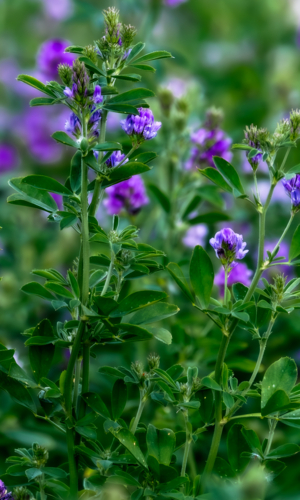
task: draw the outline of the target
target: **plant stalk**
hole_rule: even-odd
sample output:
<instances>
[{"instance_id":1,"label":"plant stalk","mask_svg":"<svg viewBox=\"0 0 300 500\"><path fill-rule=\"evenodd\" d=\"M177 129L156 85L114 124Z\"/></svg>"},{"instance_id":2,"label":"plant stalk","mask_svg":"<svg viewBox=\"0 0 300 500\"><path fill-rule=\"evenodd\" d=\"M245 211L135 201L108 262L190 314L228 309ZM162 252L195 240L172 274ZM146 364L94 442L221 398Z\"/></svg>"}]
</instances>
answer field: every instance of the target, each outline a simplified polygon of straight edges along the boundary
<instances>
[{"instance_id":1,"label":"plant stalk","mask_svg":"<svg viewBox=\"0 0 300 500\"><path fill-rule=\"evenodd\" d=\"M188 411L184 411L184 417L186 434L186 438L184 450L183 461L182 460L181 476L183 477L185 476L187 464L189 453L191 442L191 438L189 426L188 415Z\"/></svg>"}]
</instances>

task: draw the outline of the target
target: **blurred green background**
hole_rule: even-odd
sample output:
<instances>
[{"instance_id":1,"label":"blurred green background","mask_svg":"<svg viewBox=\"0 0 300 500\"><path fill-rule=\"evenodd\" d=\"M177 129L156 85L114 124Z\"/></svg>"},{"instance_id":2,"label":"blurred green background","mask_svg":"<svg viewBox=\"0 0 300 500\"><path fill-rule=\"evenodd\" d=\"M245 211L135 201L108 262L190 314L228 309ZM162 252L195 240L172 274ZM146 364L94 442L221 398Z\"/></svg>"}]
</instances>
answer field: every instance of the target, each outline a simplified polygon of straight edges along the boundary
<instances>
[{"instance_id":1,"label":"blurred green background","mask_svg":"<svg viewBox=\"0 0 300 500\"><path fill-rule=\"evenodd\" d=\"M189 0L174 6L160 0L120 0L113 3L121 10L122 21L135 25L138 29L136 40L146 41L148 50L165 49L173 53L175 59L155 63L156 73L143 75L144 85L158 92L165 87L171 89L177 99L183 96L189 113L182 130L178 129L178 115L166 116L158 98L152 102L155 118L163 122L162 130L148 148L155 149L160 156L153 171L144 177L146 184L157 184L169 193L170 161L177 165L175 179L186 186L199 182L199 174L185 172L184 167L190 147L189 136L203 121L206 108L213 105L223 108L225 118L222 127L233 142L242 142L244 127L252 123L274 129L277 122L288 114L289 110L300 106L300 5L298 0L225 0ZM41 300L31 298L20 292L20 288L31 279L30 273L33 268L56 268L65 273L78 253L78 238L71 228L60 233L58 226L50 222L41 213L6 204L6 197L12 193L7 183L9 178L30 173L50 173L63 181L68 174L70 155L49 137L54 130L63 129L66 117L62 110L41 108L30 109L28 103L34 94L15 79L18 73L36 74L47 80L39 65L38 55L42 44L49 39L62 39L77 45L87 45L100 38L103 29L102 10L112 4L102 1L42 0L0 0L0 223L1 261L0 312L0 342L16 350L16 360L26 369L29 362L21 333L48 315L53 323L67 319L61 311L55 312ZM128 365L137 358L144 361L148 352L155 350L161 355L163 369L177 362L187 365L198 365L201 375L212 371L220 334L189 306L163 271L143 281L145 286L158 286L168 290L171 302L178 304L181 311L172 321L173 345L167 346L155 343L103 350L92 362L92 387L105 395L110 383L96 372L100 365ZM4 461L16 446L30 446L35 440L48 446L53 464L66 453L64 445L56 431L42 422L37 422L26 409L14 404L6 393L1 390L0 421L0 478L5 468ZM173 213L173 221L166 217L149 189L150 204L131 219L141 230L141 240L166 251L170 260L187 264L192 250L181 242L189 223ZM264 366L284 355L292 356L300 363L299 312L290 317L280 319L271 338ZM257 218L255 213L241 201L237 203L225 198L222 203L235 222L230 225L243 233L250 249L247 264L251 270L255 267L257 236ZM240 380L246 379L253 365L258 346L246 332L237 331L227 362ZM269 498L298 498L300 457L286 460L289 467L280 477L280 490L276 482L270 487ZM285 226L289 211L289 200L279 193L271 207L267 227L267 240L276 240ZM175 424L173 412L153 404L146 409L143 421L151 419L156 426L181 426L180 418ZM190 463L191 469L204 461L210 436L203 434L194 447L194 461ZM286 440L300 444L300 433L295 429L279 426L274 441L278 446ZM108 137L118 138L126 151L130 145L119 125L119 116L114 116L109 122ZM56 380L67 362L67 355L57 352L52 374ZM249 171L243 169L243 159L236 153L233 162L246 178L251 193L252 181ZM267 434L267 423L257 421L250 424L262 438ZM111 224L103 206L98 213L99 220L106 228ZM290 154L289 163L300 163L300 152L296 149ZM137 395L132 391L128 417L136 406ZM197 215L208 209L203 199L196 208ZM204 245L219 227L209 226ZM177 200L173 191L173 198L180 205L185 203L183 190ZM262 187L267 178L263 171L258 177ZM11 162L3 153L8 146ZM216 270L219 266L211 253ZM288 238L297 224L296 220Z\"/></svg>"}]
</instances>

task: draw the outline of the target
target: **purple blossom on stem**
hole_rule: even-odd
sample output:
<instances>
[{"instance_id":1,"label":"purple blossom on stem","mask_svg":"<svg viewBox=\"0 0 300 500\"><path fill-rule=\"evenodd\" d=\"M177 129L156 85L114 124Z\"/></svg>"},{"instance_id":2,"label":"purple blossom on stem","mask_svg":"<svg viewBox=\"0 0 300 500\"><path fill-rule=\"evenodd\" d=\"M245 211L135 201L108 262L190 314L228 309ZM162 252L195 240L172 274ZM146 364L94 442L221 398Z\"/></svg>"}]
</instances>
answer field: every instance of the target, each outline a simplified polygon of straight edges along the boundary
<instances>
[{"instance_id":1,"label":"purple blossom on stem","mask_svg":"<svg viewBox=\"0 0 300 500\"><path fill-rule=\"evenodd\" d=\"M232 154L230 148L232 141L225 133L223 130L217 128L215 129L201 128L191 135L191 140L195 145L191 150L190 158L185 165L186 170L190 170L203 165L208 165L212 167L215 167L213 160L213 156L219 156L230 162L232 158Z\"/></svg>"},{"instance_id":2,"label":"purple blossom on stem","mask_svg":"<svg viewBox=\"0 0 300 500\"><path fill-rule=\"evenodd\" d=\"M155 122L153 114L151 110L146 108L138 108L139 115L128 115L126 119L121 121L121 125L123 130L130 136L135 136L139 143L144 140L150 140L156 137L158 131L161 127L161 122Z\"/></svg>"},{"instance_id":3,"label":"purple blossom on stem","mask_svg":"<svg viewBox=\"0 0 300 500\"><path fill-rule=\"evenodd\" d=\"M76 56L70 53L65 53L64 50L71 44L67 41L62 39L52 39L46 41L41 45L37 55L37 64L38 68L44 75L44 76L50 80L55 80L58 75L58 66L60 63L65 64L72 64Z\"/></svg>"},{"instance_id":4,"label":"purple blossom on stem","mask_svg":"<svg viewBox=\"0 0 300 500\"><path fill-rule=\"evenodd\" d=\"M70 133L76 137L80 136L82 132L81 122L76 114L72 112L70 116L69 120L66 121L65 126L65 130L69 133Z\"/></svg>"},{"instance_id":5,"label":"purple blossom on stem","mask_svg":"<svg viewBox=\"0 0 300 500\"><path fill-rule=\"evenodd\" d=\"M231 271L228 277L227 286L231 286L236 283L241 283L246 286L249 287L251 283L251 278L253 274L253 271L249 269L245 263L238 263ZM222 296L224 295L225 277L225 271L223 267L221 267L218 272L215 276L214 284L220 287L220 292Z\"/></svg>"},{"instance_id":6,"label":"purple blossom on stem","mask_svg":"<svg viewBox=\"0 0 300 500\"><path fill-rule=\"evenodd\" d=\"M125 154L123 154L119 151L114 151L107 161L106 160L106 165L111 168L113 168L119 165L125 157ZM128 158L127 158L124 163L124 164L128 162Z\"/></svg>"},{"instance_id":7,"label":"purple blossom on stem","mask_svg":"<svg viewBox=\"0 0 300 500\"><path fill-rule=\"evenodd\" d=\"M210 244L215 251L217 257L221 260L223 267L230 271L233 267L237 265L234 261L243 259L249 250L245 250L246 242L243 242L243 236L236 233L230 228L225 228L220 231L216 233L215 237L210 239Z\"/></svg>"},{"instance_id":8,"label":"purple blossom on stem","mask_svg":"<svg viewBox=\"0 0 300 500\"><path fill-rule=\"evenodd\" d=\"M109 215L119 214L124 208L129 214L134 215L140 211L141 207L149 203L149 200L147 196L143 180L138 174L129 179L107 188L106 192L108 196L104 201L104 205Z\"/></svg>"},{"instance_id":9,"label":"purple blossom on stem","mask_svg":"<svg viewBox=\"0 0 300 500\"><path fill-rule=\"evenodd\" d=\"M296 174L292 179L285 179L287 178L282 179L282 183L286 192L291 199L292 205L292 209L298 209L298 208L300 204L300 174Z\"/></svg>"},{"instance_id":10,"label":"purple blossom on stem","mask_svg":"<svg viewBox=\"0 0 300 500\"><path fill-rule=\"evenodd\" d=\"M205 241L205 239L208 233L208 229L206 225L202 224L196 224L198 225L191 226L187 231L185 235L182 240L185 246L194 248L197 244L203 246Z\"/></svg>"},{"instance_id":11,"label":"purple blossom on stem","mask_svg":"<svg viewBox=\"0 0 300 500\"><path fill-rule=\"evenodd\" d=\"M13 497L12 493L7 492L7 491L6 487L4 483L0 478L0 500L14 500Z\"/></svg>"},{"instance_id":12,"label":"purple blossom on stem","mask_svg":"<svg viewBox=\"0 0 300 500\"><path fill-rule=\"evenodd\" d=\"M17 167L19 162L19 158L16 149L12 146L8 144L0 144L0 174L10 171Z\"/></svg>"},{"instance_id":13,"label":"purple blossom on stem","mask_svg":"<svg viewBox=\"0 0 300 500\"><path fill-rule=\"evenodd\" d=\"M101 87L98 85L96 85L94 90L93 97L93 102L96 104L102 103L103 101L103 96L101 94Z\"/></svg>"}]
</instances>

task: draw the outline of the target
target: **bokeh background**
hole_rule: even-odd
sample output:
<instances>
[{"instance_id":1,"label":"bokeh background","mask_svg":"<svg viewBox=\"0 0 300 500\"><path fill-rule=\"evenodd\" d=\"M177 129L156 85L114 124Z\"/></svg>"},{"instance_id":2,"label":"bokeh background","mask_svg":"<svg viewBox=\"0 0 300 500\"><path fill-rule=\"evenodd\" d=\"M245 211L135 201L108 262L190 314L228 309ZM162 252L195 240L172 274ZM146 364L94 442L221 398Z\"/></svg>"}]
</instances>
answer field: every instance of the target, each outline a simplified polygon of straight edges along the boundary
<instances>
[{"instance_id":1,"label":"bokeh background","mask_svg":"<svg viewBox=\"0 0 300 500\"><path fill-rule=\"evenodd\" d=\"M225 196L200 196L191 209L187 209L190 189L201 188L200 175L189 166L191 136L204 122L206 109L212 106L224 109L224 120L220 128L232 142L242 142L244 127L252 123L274 130L277 122L288 115L290 109L300 108L300 4L298 0L226 0L176 0L120 0L113 3L121 12L122 20L139 28L136 40L146 41L148 50L164 49L171 51L175 59L155 62L156 73L143 75L144 86L151 88L159 95L151 102L156 118L164 123L156 139L146 146L160 155L152 171L143 177L149 202L136 215L121 212L122 224L132 222L140 228L140 240L166 251L169 260L180 262L186 271L193 245L200 243L207 247L208 239L223 223L195 225L192 221L204 212L223 209L234 219L230 226L243 234L250 250L241 273L246 281L255 267L257 236L257 216L245 203L233 201ZM28 368L28 358L21 333L48 315L53 323L67 319L62 310L56 312L41 300L26 296L19 289L32 278L30 273L33 268L56 268L63 272L70 268L78 252L78 237L71 229L61 231L40 212L6 204L6 197L12 193L7 179L32 173L50 174L63 182L68 173L70 155L68 150L54 142L50 135L56 130L63 130L67 116L63 108L30 108L27 102L38 93L15 80L19 73L33 74L44 82L57 78L57 63L67 60L62 48L69 45L87 45L100 38L103 27L102 10L112 4L105 1L47 0L0 0L0 226L0 265L2 280L0 288L0 342L16 350L15 358L24 369ZM101 365L126 366L138 359L144 362L148 352L155 350L161 355L163 369L180 362L185 366L199 366L200 376L212 371L220 334L189 306L164 271L144 280L143 286L161 287L169 292L170 301L179 305L181 311L168 326L174 335L171 347L154 343L98 351L92 362L92 387L106 396L111 383L96 372ZM0 478L5 469L5 459L17 446L28 447L36 441L48 446L53 465L63 457L66 451L58 433L43 422L38 423L26 409L13 403L7 393L0 391ZM271 338L263 369L282 355L290 355L300 365L300 346L299 313L294 313L291 318L280 318ZM246 379L253 366L258 347L247 332L238 331L229 352L228 363L240 380ZM270 246L281 234L289 215L289 200L278 185L269 213L267 239ZM285 460L289 467L280 477L280 483L275 481L267 494L272 498L298 498L300 457ZM155 425L180 428L181 422L174 423L173 411L151 404L146 410L143 420L151 419ZM118 139L127 151L130 145L120 126L120 116L114 114L108 121L108 137ZM192 471L204 461L210 436L206 434L196 443L190 465ZM280 445L286 440L300 444L300 431L279 425L274 443ZM251 172L242 154L235 153L232 161L246 181L250 194L253 183ZM159 186L171 199L172 209L167 215L157 200L154 186ZM58 351L51 376L57 379L67 362L67 354ZM110 228L111 220L103 204L97 215L103 227ZM262 164L258 176L262 199L266 191L267 176ZM265 422L250 422L263 439L268 432ZM295 220L279 255L287 255L292 232L297 224ZM138 395L132 391L127 417L134 414ZM288 160L292 164L300 163L300 151L294 148ZM218 263L210 250L217 274ZM298 271L289 269L289 276L296 276ZM106 251L98 245L92 252ZM220 451L225 454L225 441Z\"/></svg>"}]
</instances>

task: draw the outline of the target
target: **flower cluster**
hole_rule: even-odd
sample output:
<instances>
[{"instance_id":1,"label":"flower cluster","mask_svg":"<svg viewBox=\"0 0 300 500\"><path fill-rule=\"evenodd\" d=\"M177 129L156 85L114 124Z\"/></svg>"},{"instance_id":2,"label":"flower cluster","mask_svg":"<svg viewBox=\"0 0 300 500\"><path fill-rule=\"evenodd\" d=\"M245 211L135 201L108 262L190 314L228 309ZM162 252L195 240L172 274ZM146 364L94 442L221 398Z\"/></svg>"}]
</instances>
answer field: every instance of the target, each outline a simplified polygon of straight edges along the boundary
<instances>
[{"instance_id":1,"label":"flower cluster","mask_svg":"<svg viewBox=\"0 0 300 500\"><path fill-rule=\"evenodd\" d=\"M185 246L194 248L197 244L198 245L204 246L204 241L208 233L208 229L206 225L202 224L196 224L198 225L191 226L187 231L185 235L182 240L182 241Z\"/></svg>"},{"instance_id":2,"label":"flower cluster","mask_svg":"<svg viewBox=\"0 0 300 500\"><path fill-rule=\"evenodd\" d=\"M215 237L210 239L210 244L213 248L215 250L216 256L220 259L223 266L226 271L229 272L238 264L234 260L240 260L244 258L248 251L249 250L245 250L246 242L243 242L243 237L235 232L230 228L225 228L220 231L216 233Z\"/></svg>"},{"instance_id":3,"label":"flower cluster","mask_svg":"<svg viewBox=\"0 0 300 500\"><path fill-rule=\"evenodd\" d=\"M106 192L108 196L103 202L109 215L120 214L122 209L124 209L131 215L136 215L140 211L141 207L149 203L145 188L144 183L140 175L135 175L129 179L107 188Z\"/></svg>"},{"instance_id":4,"label":"flower cluster","mask_svg":"<svg viewBox=\"0 0 300 500\"><path fill-rule=\"evenodd\" d=\"M249 128L247 125L244 134L244 143L245 143L252 148L260 150L262 149L262 145L268 135L267 129L258 129L258 127L251 124ZM248 161L252 168L255 173L264 154L259 153L254 156L255 157L249 158L249 152L246 154Z\"/></svg>"},{"instance_id":5,"label":"flower cluster","mask_svg":"<svg viewBox=\"0 0 300 500\"><path fill-rule=\"evenodd\" d=\"M5 485L3 481L0 478L0 500L14 500L12 493L8 493Z\"/></svg>"},{"instance_id":6,"label":"flower cluster","mask_svg":"<svg viewBox=\"0 0 300 500\"><path fill-rule=\"evenodd\" d=\"M85 104L87 100L89 88L89 77L86 70L84 63L79 61L77 58L73 63L73 69L71 77L72 88L68 87L65 88L64 93L67 97L76 101L81 104Z\"/></svg>"},{"instance_id":7,"label":"flower cluster","mask_svg":"<svg viewBox=\"0 0 300 500\"><path fill-rule=\"evenodd\" d=\"M97 43L98 50L98 54L103 60L107 61L110 59L110 55L120 56L123 61L128 57L129 53L128 49L132 44L137 31L132 25L125 25L119 22L119 10L114 7L109 7L104 13L105 30L104 35Z\"/></svg>"},{"instance_id":8,"label":"flower cluster","mask_svg":"<svg viewBox=\"0 0 300 500\"><path fill-rule=\"evenodd\" d=\"M151 110L146 108L138 108L139 115L128 115L126 119L121 121L122 128L127 134L133 138L133 142L140 144L145 140L150 140L156 137L158 131L161 127L161 123L154 120L153 114Z\"/></svg>"},{"instance_id":9,"label":"flower cluster","mask_svg":"<svg viewBox=\"0 0 300 500\"><path fill-rule=\"evenodd\" d=\"M117 166L124 160L125 156L125 154L123 154L119 151L114 151L107 161L105 162L106 164L109 168L113 168ZM128 162L128 157L124 162L124 164Z\"/></svg>"},{"instance_id":10,"label":"flower cluster","mask_svg":"<svg viewBox=\"0 0 300 500\"><path fill-rule=\"evenodd\" d=\"M13 169L18 165L19 161L18 155L16 150L12 145L6 144L0 144L0 174L4 173Z\"/></svg>"},{"instance_id":11,"label":"flower cluster","mask_svg":"<svg viewBox=\"0 0 300 500\"><path fill-rule=\"evenodd\" d=\"M191 150L189 159L185 164L185 169L190 170L200 166L209 166L214 167L213 156L219 156L230 162L232 158L232 154L230 148L232 141L220 127L223 117L223 113L218 108L210 108L206 114L206 120L203 126L191 135L191 140L194 145Z\"/></svg>"},{"instance_id":12,"label":"flower cluster","mask_svg":"<svg viewBox=\"0 0 300 500\"><path fill-rule=\"evenodd\" d=\"M291 199L292 207L292 211L297 211L299 210L300 202L300 174L296 174L292 179L285 179L287 178L282 179L282 183L286 192Z\"/></svg>"}]
</instances>

